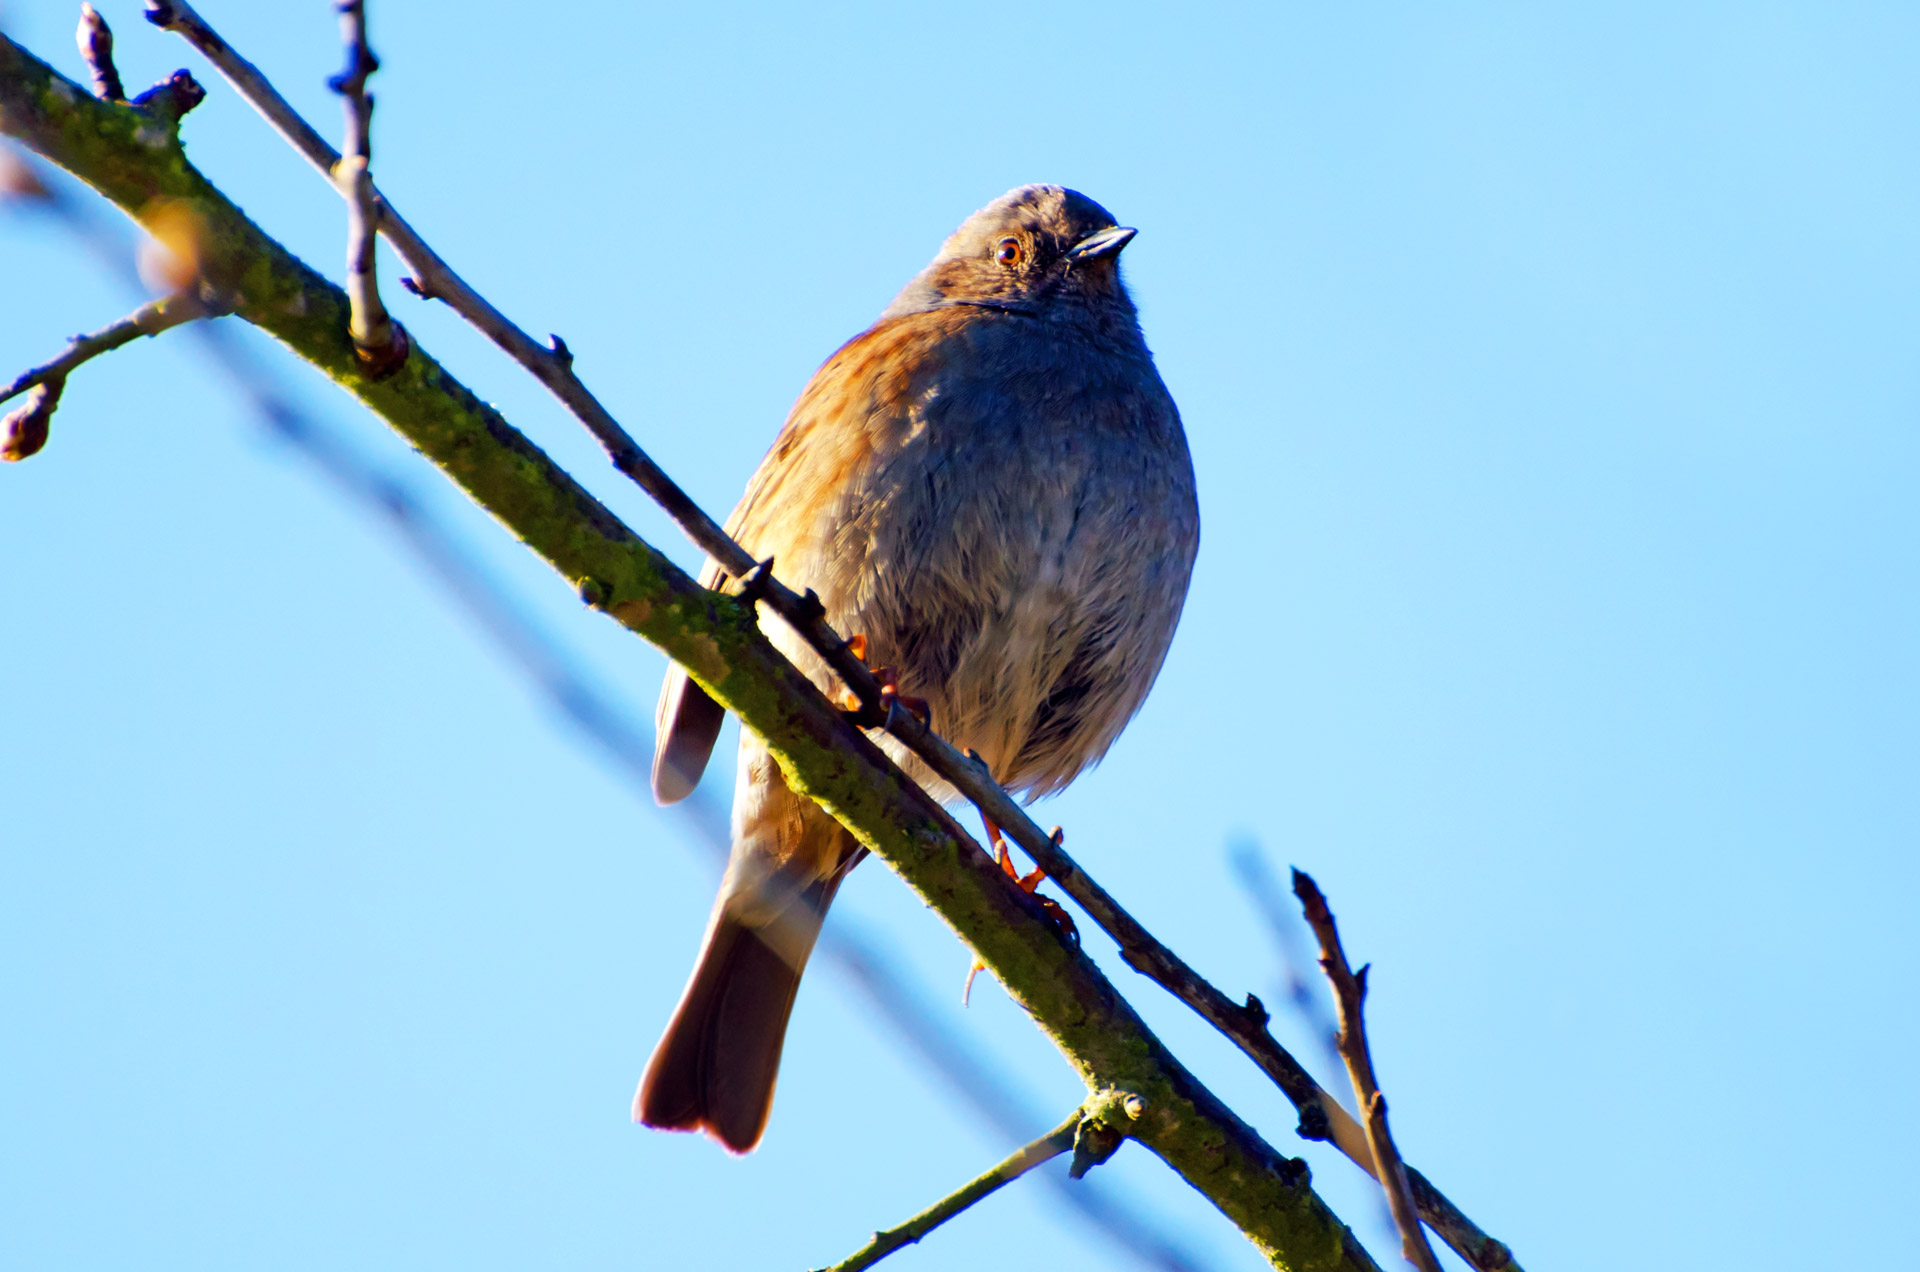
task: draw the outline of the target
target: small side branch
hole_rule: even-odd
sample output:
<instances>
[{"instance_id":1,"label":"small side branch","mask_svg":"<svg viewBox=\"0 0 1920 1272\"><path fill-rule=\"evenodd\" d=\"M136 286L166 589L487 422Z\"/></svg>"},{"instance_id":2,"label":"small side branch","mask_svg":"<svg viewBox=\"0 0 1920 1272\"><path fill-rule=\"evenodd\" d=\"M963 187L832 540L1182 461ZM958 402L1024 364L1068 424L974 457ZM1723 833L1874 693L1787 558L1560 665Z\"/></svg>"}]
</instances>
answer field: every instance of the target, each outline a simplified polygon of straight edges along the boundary
<instances>
[{"instance_id":1,"label":"small side branch","mask_svg":"<svg viewBox=\"0 0 1920 1272\"><path fill-rule=\"evenodd\" d=\"M79 366L95 357L119 348L143 336L154 336L190 321L218 315L219 309L190 294L183 293L168 296L145 304L131 314L95 332L73 337L58 356L23 373L0 389L0 403L42 384L64 379Z\"/></svg>"},{"instance_id":2,"label":"small side branch","mask_svg":"<svg viewBox=\"0 0 1920 1272\"><path fill-rule=\"evenodd\" d=\"M1073 1148L1085 1115L1079 1110L1049 1134L1021 1148L1005 1160L940 1201L893 1228L875 1232L869 1242L846 1259L819 1272L860 1272L907 1245L915 1244L939 1226L1031 1170Z\"/></svg>"},{"instance_id":3,"label":"small side branch","mask_svg":"<svg viewBox=\"0 0 1920 1272\"><path fill-rule=\"evenodd\" d=\"M1423 1272L1441 1272L1440 1266L1425 1237L1404 1167L1389 1134L1385 1096L1379 1090L1365 1035L1363 1013L1367 966L1354 973L1347 961L1332 913L1316 883L1301 870L1292 871L1293 889L1321 945L1320 964L1335 989L1340 1026L1338 1044L1364 1116L1367 1138L1394 1222L1401 1235L1405 1257Z\"/></svg>"},{"instance_id":4,"label":"small side branch","mask_svg":"<svg viewBox=\"0 0 1920 1272\"><path fill-rule=\"evenodd\" d=\"M125 102L124 87L113 60L113 38L109 27L91 3L83 3L75 41L89 70L92 89L97 97L108 102Z\"/></svg>"},{"instance_id":5,"label":"small side branch","mask_svg":"<svg viewBox=\"0 0 1920 1272\"><path fill-rule=\"evenodd\" d=\"M217 314L217 310L192 294L180 293L150 302L130 315L90 334L74 336L56 358L25 372L0 389L0 403L26 393L24 404L0 420L0 459L13 462L32 456L45 446L52 418L69 374L88 360L123 346L142 336L152 336L188 322Z\"/></svg>"},{"instance_id":6,"label":"small side branch","mask_svg":"<svg viewBox=\"0 0 1920 1272\"><path fill-rule=\"evenodd\" d=\"M346 121L346 148L331 174L348 207L347 293L350 301L349 331L358 358L376 380L393 374L406 360L409 344L402 328L390 318L378 292L376 247L381 218L379 203L370 175L372 97L366 92L367 80L379 65L366 42L363 0L343 0L339 7L348 60L346 69L328 83L343 98Z\"/></svg>"},{"instance_id":7,"label":"small side branch","mask_svg":"<svg viewBox=\"0 0 1920 1272\"><path fill-rule=\"evenodd\" d=\"M187 71L181 69L128 102L113 56L114 39L109 26L92 4L83 2L75 39L78 49L89 70L92 89L96 97L113 104L135 106L162 120L170 127L177 127L179 120L203 100L204 91Z\"/></svg>"}]
</instances>

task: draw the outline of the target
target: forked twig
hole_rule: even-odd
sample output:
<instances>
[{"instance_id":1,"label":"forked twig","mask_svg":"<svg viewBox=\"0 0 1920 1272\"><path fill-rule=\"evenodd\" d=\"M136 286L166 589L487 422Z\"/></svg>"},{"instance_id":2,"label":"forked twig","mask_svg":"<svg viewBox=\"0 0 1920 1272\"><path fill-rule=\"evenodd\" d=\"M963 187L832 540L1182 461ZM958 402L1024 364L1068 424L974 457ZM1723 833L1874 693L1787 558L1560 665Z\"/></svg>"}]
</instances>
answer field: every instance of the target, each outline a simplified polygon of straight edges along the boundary
<instances>
[{"instance_id":1,"label":"forked twig","mask_svg":"<svg viewBox=\"0 0 1920 1272\"><path fill-rule=\"evenodd\" d=\"M1441 1272L1440 1266L1424 1235L1405 1171L1389 1133L1386 1101L1378 1086L1365 1033L1363 1009L1368 967L1362 966L1356 974L1349 966L1331 910L1313 879L1296 868L1292 873L1293 889L1321 944L1320 964L1334 987L1340 1024L1338 1044L1365 1119L1368 1141L1395 1226L1400 1231L1405 1257L1423 1272Z\"/></svg>"}]
</instances>

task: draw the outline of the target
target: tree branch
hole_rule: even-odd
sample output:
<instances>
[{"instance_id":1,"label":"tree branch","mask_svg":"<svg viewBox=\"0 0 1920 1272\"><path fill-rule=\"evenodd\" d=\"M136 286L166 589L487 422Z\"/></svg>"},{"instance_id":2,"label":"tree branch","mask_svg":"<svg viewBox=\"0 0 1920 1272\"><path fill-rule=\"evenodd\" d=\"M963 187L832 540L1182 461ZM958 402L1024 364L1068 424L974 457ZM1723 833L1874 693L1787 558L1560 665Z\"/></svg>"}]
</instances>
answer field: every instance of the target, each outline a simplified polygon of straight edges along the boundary
<instances>
[{"instance_id":1,"label":"tree branch","mask_svg":"<svg viewBox=\"0 0 1920 1272\"><path fill-rule=\"evenodd\" d=\"M840 1262L817 1272L862 1272L898 1250L921 1240L941 1225L1029 1171L1071 1149L1086 1113L1077 1108L1072 1116L1047 1135L1019 1149L1008 1158L943 1199L895 1227L875 1232L868 1243Z\"/></svg>"},{"instance_id":2,"label":"tree branch","mask_svg":"<svg viewBox=\"0 0 1920 1272\"><path fill-rule=\"evenodd\" d=\"M74 336L57 357L23 373L0 388L0 403L8 400L36 386L55 380L62 380L86 361L121 347L143 336L154 336L187 322L216 315L221 311L189 293L178 293L149 302L127 316L92 333Z\"/></svg>"},{"instance_id":3,"label":"tree branch","mask_svg":"<svg viewBox=\"0 0 1920 1272\"><path fill-rule=\"evenodd\" d=\"M1337 1045L1348 1070L1360 1106L1365 1113L1368 1141L1395 1225L1401 1234L1405 1257L1423 1272L1441 1272L1440 1266L1425 1238L1402 1163L1390 1135L1385 1097L1379 1089L1365 1034L1363 1006L1366 989L1367 966L1355 973L1348 964L1333 916L1324 897L1311 877L1296 868L1292 871L1293 889L1320 942L1322 967L1334 987L1340 1025Z\"/></svg>"},{"instance_id":4,"label":"tree branch","mask_svg":"<svg viewBox=\"0 0 1920 1272\"><path fill-rule=\"evenodd\" d=\"M419 347L397 374L377 381L360 364L347 331L347 298L260 230L193 167L171 135L155 145L136 112L94 101L4 36L0 38L0 127L87 182L144 224L168 205L186 205L203 229L200 265L208 281L233 300L235 313L267 331L354 394L605 612L688 668L697 682L766 741L792 787L820 803L898 872L974 951L1051 1037L1092 1092L1125 1092L1122 1133L1151 1149L1214 1203L1275 1265L1303 1269L1365 1269L1377 1266L1311 1190L1305 1164L1280 1156L1173 1057L1086 957L1067 943L942 808L904 774L764 638L749 606L701 587L635 534Z\"/></svg>"},{"instance_id":5,"label":"tree branch","mask_svg":"<svg viewBox=\"0 0 1920 1272\"><path fill-rule=\"evenodd\" d=\"M51 419L63 392L67 376L86 361L122 346L142 336L153 336L189 321L214 315L218 311L190 293L180 293L145 304L132 314L93 333L73 337L63 351L53 359L22 374L0 389L0 403L25 393L28 400L0 420L0 459L13 463L38 453L48 441Z\"/></svg>"},{"instance_id":6,"label":"tree branch","mask_svg":"<svg viewBox=\"0 0 1920 1272\"><path fill-rule=\"evenodd\" d=\"M378 290L376 248L380 216L377 198L370 175L372 98L366 91L368 78L380 66L367 44L363 0L342 0L339 8L348 61L346 69L328 83L343 98L346 127L346 150L331 174L348 207L347 293L350 301L349 331L357 354L376 379L393 374L408 356L408 339L402 328L392 320L383 303Z\"/></svg>"},{"instance_id":7,"label":"tree branch","mask_svg":"<svg viewBox=\"0 0 1920 1272\"><path fill-rule=\"evenodd\" d=\"M797 594L773 577L663 473L574 374L572 354L556 335L550 347L539 345L464 282L383 199L381 231L416 275L409 289L425 297L442 299L550 389L602 443L615 467L659 502L686 534L740 584L741 595L767 603L809 643L864 705L861 725L884 728L1012 838L1115 941L1128 965L1152 979L1227 1036L1269 1076L1295 1106L1304 1138L1330 1141L1361 1168L1374 1173L1365 1131L1268 1032L1266 1012L1254 998L1240 1005L1212 985L1139 924L1051 838L977 761L962 755L912 713L885 706L880 683L827 622L812 594ZM148 0L147 19L181 35L202 52L297 151L325 173L339 158L255 67L237 53L183 0ZM1486 1249L1506 1250L1487 1236L1424 1178L1413 1172L1423 1217L1480 1272L1513 1266L1510 1261L1485 1262Z\"/></svg>"}]
</instances>

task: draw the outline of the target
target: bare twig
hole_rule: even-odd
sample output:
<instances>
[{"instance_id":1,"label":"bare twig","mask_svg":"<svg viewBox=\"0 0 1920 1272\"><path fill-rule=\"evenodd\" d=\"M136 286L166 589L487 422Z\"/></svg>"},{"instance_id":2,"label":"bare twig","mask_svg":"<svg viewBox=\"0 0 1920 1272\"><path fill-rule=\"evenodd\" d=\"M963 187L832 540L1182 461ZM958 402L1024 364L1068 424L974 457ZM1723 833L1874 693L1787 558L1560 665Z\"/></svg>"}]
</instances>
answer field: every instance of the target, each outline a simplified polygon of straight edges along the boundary
<instances>
[{"instance_id":1,"label":"bare twig","mask_svg":"<svg viewBox=\"0 0 1920 1272\"><path fill-rule=\"evenodd\" d=\"M1222 993L1137 923L1050 838L979 762L963 756L913 713L884 705L880 682L826 621L817 596L795 592L773 576L768 563L757 562L664 473L573 373L573 356L556 336L552 348L539 344L471 289L383 199L380 229L414 273L408 290L447 303L552 391L602 444L614 466L654 498L698 546L737 582L741 594L766 604L796 629L864 705L854 723L884 728L1005 832L1114 939L1127 963L1184 1002L1228 1037L1274 1081L1299 1111L1302 1137L1330 1141L1370 1174L1373 1164L1364 1130L1269 1033L1265 1008L1251 997L1243 1006ZM147 0L149 21L180 34L202 52L294 148L325 173L339 158L254 66L241 57L182 0ZM1423 1213L1464 1258L1485 1272L1511 1265L1479 1262L1467 1251L1494 1243L1423 1179Z\"/></svg>"},{"instance_id":2,"label":"bare twig","mask_svg":"<svg viewBox=\"0 0 1920 1272\"><path fill-rule=\"evenodd\" d=\"M64 380L71 372L90 359L119 348L143 336L154 336L187 322L216 315L221 311L191 293L178 293L145 304L131 314L92 333L73 337L59 355L43 364L28 370L0 388L0 403L37 386L55 380Z\"/></svg>"},{"instance_id":3,"label":"bare twig","mask_svg":"<svg viewBox=\"0 0 1920 1272\"><path fill-rule=\"evenodd\" d=\"M109 28L92 4L82 1L80 21L76 33L76 42L82 57L88 67L95 95L105 101L125 102L124 88L113 59L113 38Z\"/></svg>"},{"instance_id":4,"label":"bare twig","mask_svg":"<svg viewBox=\"0 0 1920 1272\"><path fill-rule=\"evenodd\" d=\"M145 336L151 336L190 321L212 315L217 311L191 293L181 293L150 302L130 315L91 334L75 336L57 357L24 373L0 388L0 403L26 393L26 402L0 420L0 458L13 463L37 453L48 441L51 418L58 404L68 375L86 361Z\"/></svg>"},{"instance_id":5,"label":"bare twig","mask_svg":"<svg viewBox=\"0 0 1920 1272\"><path fill-rule=\"evenodd\" d=\"M1365 1035L1363 1008L1368 967L1362 966L1356 974L1348 964L1333 916L1324 897L1311 877L1296 868L1292 873L1293 889L1321 944L1321 966L1334 987L1340 1023L1339 1046L1361 1108L1365 1111L1367 1138L1394 1222L1401 1235L1405 1257L1423 1272L1440 1272L1440 1266L1425 1237L1404 1169L1389 1133L1386 1099L1379 1089Z\"/></svg>"},{"instance_id":6,"label":"bare twig","mask_svg":"<svg viewBox=\"0 0 1920 1272\"><path fill-rule=\"evenodd\" d=\"M350 300L349 331L357 356L376 380L395 373L406 360L409 343L402 327L393 322L378 293L376 249L380 216L378 199L370 175L372 97L366 92L367 80L379 65L366 42L364 0L344 0L338 5L348 60L346 69L328 83L344 99L346 150L333 169L332 178L348 206L347 293Z\"/></svg>"},{"instance_id":7,"label":"bare twig","mask_svg":"<svg viewBox=\"0 0 1920 1272\"><path fill-rule=\"evenodd\" d=\"M1073 1147L1084 1114L1079 1109L1051 1133L1017 1150L1005 1160L946 1197L896 1227L875 1232L869 1242L844 1260L818 1272L861 1272L908 1245L918 1242L933 1230L1012 1181Z\"/></svg>"},{"instance_id":8,"label":"bare twig","mask_svg":"<svg viewBox=\"0 0 1920 1272\"><path fill-rule=\"evenodd\" d=\"M1299 919L1285 903L1283 890L1259 846L1243 839L1229 847L1229 858L1241 884L1273 938L1280 967L1284 994L1316 1043L1323 1049L1324 1059L1336 1069L1342 1065L1337 1042L1337 1023L1332 1019L1331 1010L1305 972Z\"/></svg>"},{"instance_id":9,"label":"bare twig","mask_svg":"<svg viewBox=\"0 0 1920 1272\"><path fill-rule=\"evenodd\" d=\"M346 48L347 64L343 71L329 80L329 88L343 97L346 117L345 154L370 160L371 152L370 126L373 103L367 91L368 80L380 67L366 40L364 0L341 0L336 6L341 18L342 41Z\"/></svg>"}]
</instances>

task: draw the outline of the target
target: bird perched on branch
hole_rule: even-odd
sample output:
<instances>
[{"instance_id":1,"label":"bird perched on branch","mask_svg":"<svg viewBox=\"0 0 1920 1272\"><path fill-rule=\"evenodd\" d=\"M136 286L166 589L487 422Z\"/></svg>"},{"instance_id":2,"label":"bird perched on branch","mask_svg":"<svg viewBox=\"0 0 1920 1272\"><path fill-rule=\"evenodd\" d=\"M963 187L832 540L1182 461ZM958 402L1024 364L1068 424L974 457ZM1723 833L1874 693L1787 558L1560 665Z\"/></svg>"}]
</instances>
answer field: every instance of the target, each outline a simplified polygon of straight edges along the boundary
<instances>
[{"instance_id":1,"label":"bird perched on branch","mask_svg":"<svg viewBox=\"0 0 1920 1272\"><path fill-rule=\"evenodd\" d=\"M1105 753L1145 698L1167 652L1185 597L1200 535L1193 474L1178 412L1156 370L1119 272L1118 255L1135 234L1081 193L1042 184L1015 189L968 218L872 326L839 349L811 378L728 522L728 532L792 586L815 589L837 631L862 634L869 664L890 666L902 692L924 700L935 726L953 745L977 751L1003 786L1035 796L1058 791ZM865 850L826 812L789 789L760 739L743 730L734 805L732 855L697 964L635 1097L635 1120L665 1129L705 1129L736 1154L752 1150L764 1131L797 985L834 892ZM653 787L662 804L685 797L698 782L719 731L724 711L676 666L662 686ZM774 621L769 639L825 690L835 683L825 663L791 628ZM955 793L889 737L877 740L938 799ZM710 563L702 582L718 587L725 576Z\"/></svg>"}]
</instances>

